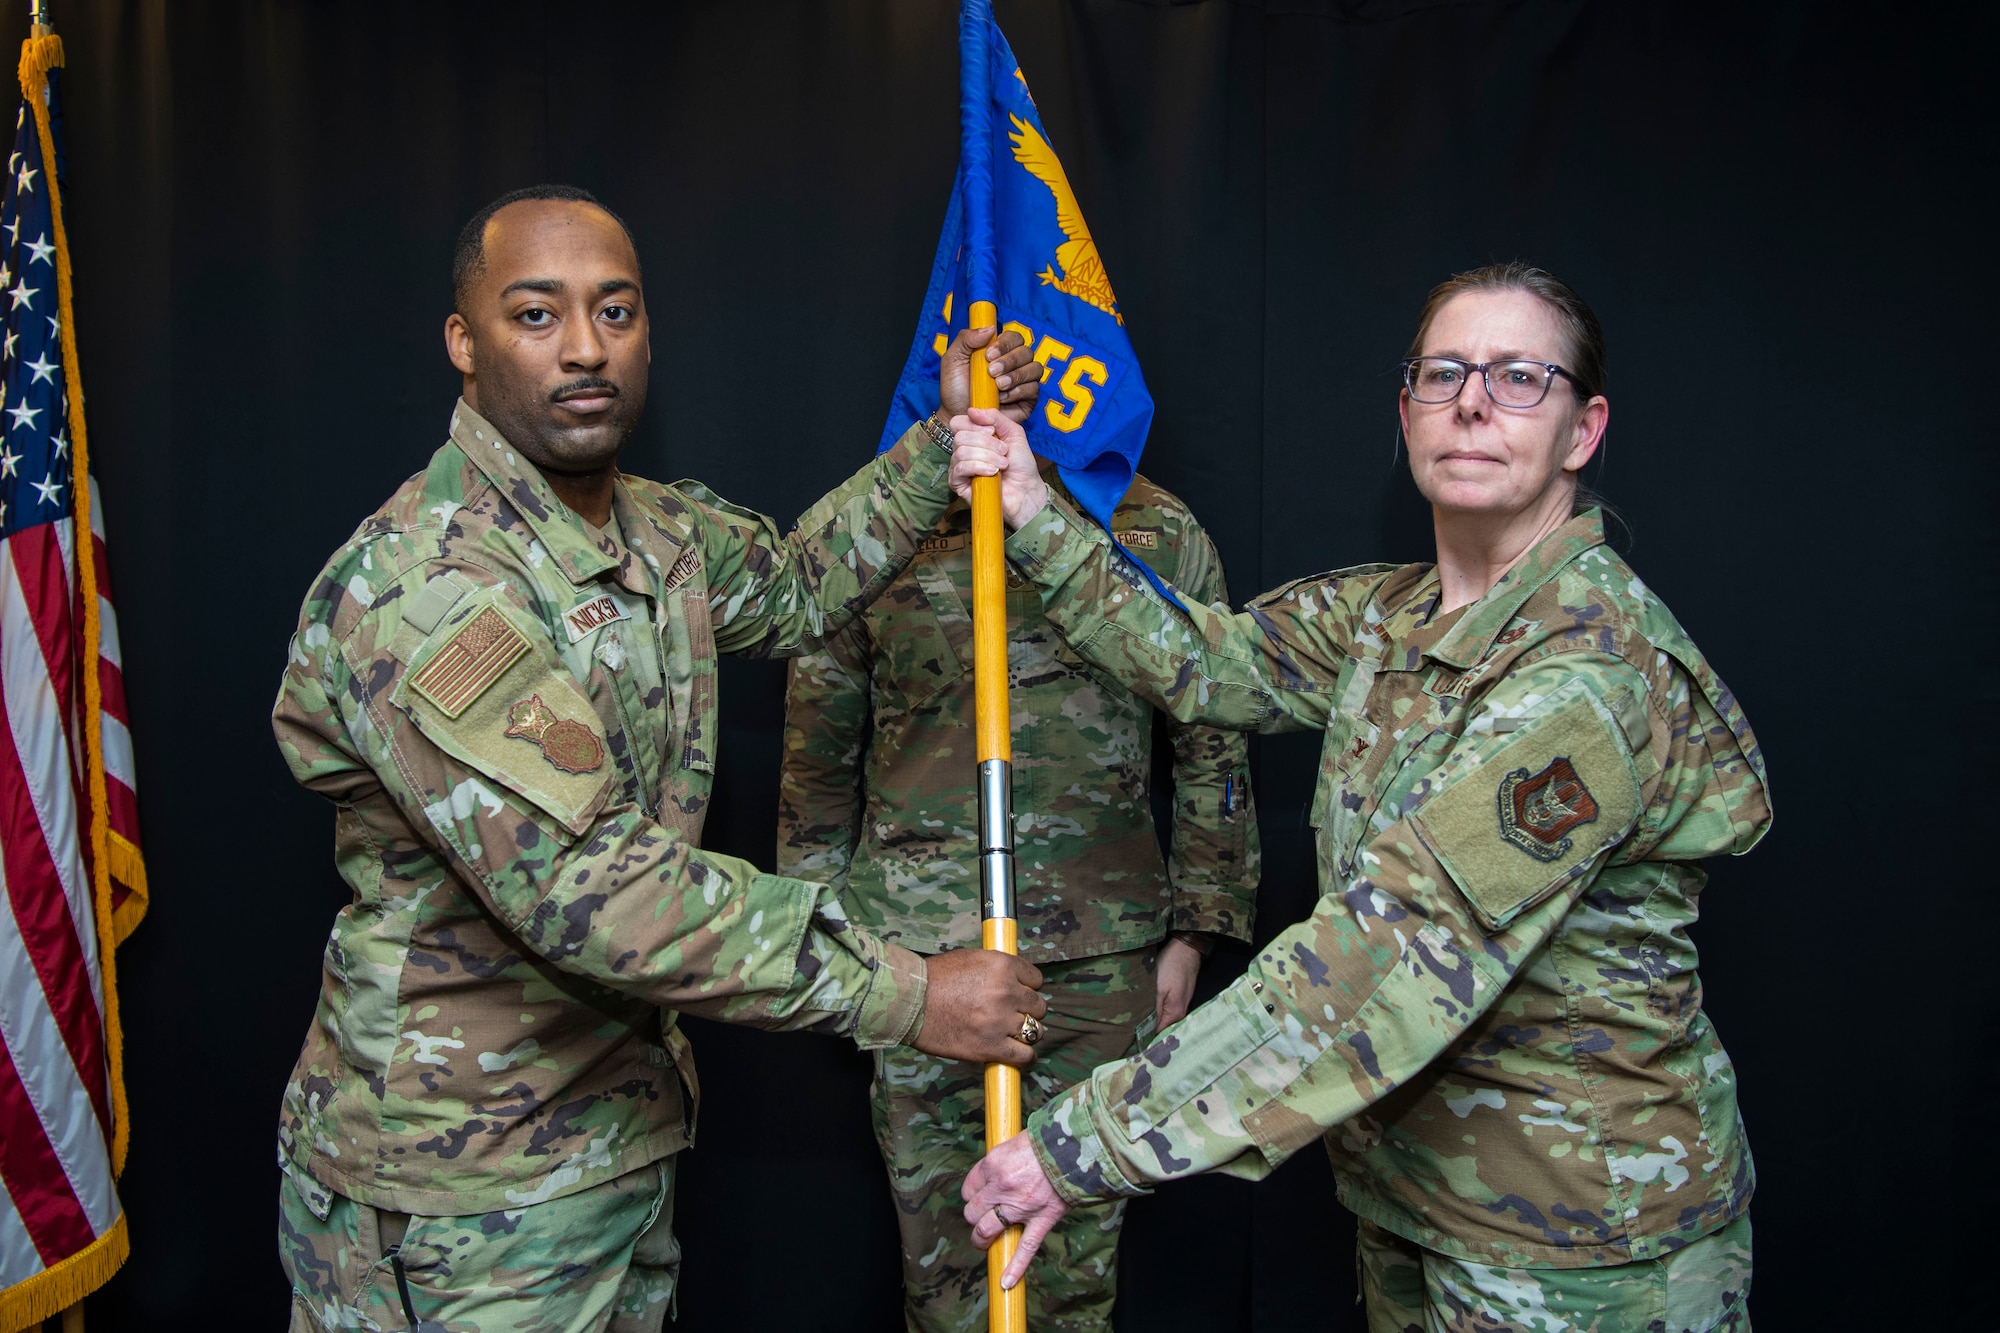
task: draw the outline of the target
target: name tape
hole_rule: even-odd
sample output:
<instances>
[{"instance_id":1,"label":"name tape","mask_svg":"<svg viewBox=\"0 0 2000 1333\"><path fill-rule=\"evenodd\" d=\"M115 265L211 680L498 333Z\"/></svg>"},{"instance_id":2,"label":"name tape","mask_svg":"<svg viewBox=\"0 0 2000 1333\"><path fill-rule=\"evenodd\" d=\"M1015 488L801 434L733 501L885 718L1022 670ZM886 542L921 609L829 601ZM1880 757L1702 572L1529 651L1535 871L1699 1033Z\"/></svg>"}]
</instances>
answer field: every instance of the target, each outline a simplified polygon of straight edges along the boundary
<instances>
[{"instance_id":1,"label":"name tape","mask_svg":"<svg viewBox=\"0 0 2000 1333\"><path fill-rule=\"evenodd\" d=\"M607 594L601 594L565 612L563 619L569 641L573 644L578 643L604 626L617 621L629 619L629 614Z\"/></svg>"}]
</instances>

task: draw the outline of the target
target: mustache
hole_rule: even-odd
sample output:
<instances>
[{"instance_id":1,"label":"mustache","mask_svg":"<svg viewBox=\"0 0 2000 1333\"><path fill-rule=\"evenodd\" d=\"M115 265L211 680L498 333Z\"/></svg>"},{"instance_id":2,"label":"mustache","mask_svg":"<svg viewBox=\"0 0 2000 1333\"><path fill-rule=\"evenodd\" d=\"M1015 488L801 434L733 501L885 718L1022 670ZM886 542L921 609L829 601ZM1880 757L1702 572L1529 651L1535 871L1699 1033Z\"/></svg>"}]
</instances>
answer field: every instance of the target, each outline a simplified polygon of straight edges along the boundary
<instances>
[{"instance_id":1,"label":"mustache","mask_svg":"<svg viewBox=\"0 0 2000 1333\"><path fill-rule=\"evenodd\" d=\"M620 389L615 383L601 377L585 375L558 386L549 393L549 402L554 403L568 397L592 390L604 392L614 397L620 395Z\"/></svg>"}]
</instances>

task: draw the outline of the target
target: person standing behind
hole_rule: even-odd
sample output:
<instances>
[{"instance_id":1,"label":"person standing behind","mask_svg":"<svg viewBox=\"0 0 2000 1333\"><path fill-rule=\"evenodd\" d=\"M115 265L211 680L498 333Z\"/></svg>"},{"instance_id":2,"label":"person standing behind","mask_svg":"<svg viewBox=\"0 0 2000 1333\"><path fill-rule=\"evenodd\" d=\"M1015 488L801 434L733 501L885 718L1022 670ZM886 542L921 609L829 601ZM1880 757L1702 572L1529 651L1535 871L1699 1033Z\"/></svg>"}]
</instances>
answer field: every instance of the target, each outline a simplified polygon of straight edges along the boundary
<instances>
[{"instance_id":1,"label":"person standing behind","mask_svg":"<svg viewBox=\"0 0 2000 1333\"><path fill-rule=\"evenodd\" d=\"M1044 617L1035 590L1012 581L1008 598L1010 700L1021 954L1040 969L1049 1006L1022 1096L1029 1112L1103 1062L1127 1056L1188 1011L1200 963L1217 936L1249 940L1260 856L1247 775L1247 739L1240 733L1170 722L1174 779L1171 855L1163 858L1149 800L1155 711L1133 693L1091 672ZM971 602L970 509L954 502L904 571L850 627L791 666L776 859L780 873L832 883L857 927L924 955L978 944L980 938ZM960 1213L956 1184L983 1152L982 1066L907 1050L877 1052L872 1115L899 1214L908 1326L929 1332L986 1328L986 1263ZM1037 1329L1107 1329L1115 1296L1117 1236L1123 1201L1077 1211L1049 1239L1030 1279L1030 1318ZM1224 571L1213 544L1179 498L1138 475L1112 518L1115 537L1193 601L1227 603ZM1129 582L1144 577L1116 556Z\"/></svg>"}]
</instances>

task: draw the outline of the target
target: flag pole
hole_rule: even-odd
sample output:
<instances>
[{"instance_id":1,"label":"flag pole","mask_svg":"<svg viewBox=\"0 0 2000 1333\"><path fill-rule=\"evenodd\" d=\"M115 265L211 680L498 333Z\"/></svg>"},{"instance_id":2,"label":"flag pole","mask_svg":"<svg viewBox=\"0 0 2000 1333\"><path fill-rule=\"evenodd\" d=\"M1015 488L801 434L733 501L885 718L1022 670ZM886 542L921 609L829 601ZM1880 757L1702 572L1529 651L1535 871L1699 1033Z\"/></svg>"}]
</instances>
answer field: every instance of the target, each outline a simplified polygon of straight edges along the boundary
<instances>
[{"instance_id":1,"label":"flag pole","mask_svg":"<svg viewBox=\"0 0 2000 1333\"><path fill-rule=\"evenodd\" d=\"M979 792L979 838L983 947L1012 955L1018 952L1014 870L1004 531L999 477L976 477L971 493L976 750ZM1026 1333L1026 1285L1003 1290L1000 1278L1019 1247L1022 1228L1010 1225L988 1250L989 1333ZM985 1067L984 1093L986 1149L990 1151L1022 1130L1021 1075L1013 1066L995 1063ZM973 407L998 409L999 391L982 348L972 355L970 403ZM996 327L998 311L992 302L974 301L968 311L968 328Z\"/></svg>"}]
</instances>

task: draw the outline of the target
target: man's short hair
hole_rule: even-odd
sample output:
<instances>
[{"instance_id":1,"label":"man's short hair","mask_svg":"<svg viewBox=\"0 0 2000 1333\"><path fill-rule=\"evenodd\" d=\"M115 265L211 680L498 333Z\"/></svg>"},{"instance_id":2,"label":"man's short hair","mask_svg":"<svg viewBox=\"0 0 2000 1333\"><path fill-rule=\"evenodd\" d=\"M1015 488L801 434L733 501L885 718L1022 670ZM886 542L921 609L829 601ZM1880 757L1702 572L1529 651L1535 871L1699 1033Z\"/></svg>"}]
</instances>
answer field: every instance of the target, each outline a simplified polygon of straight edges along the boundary
<instances>
[{"instance_id":1,"label":"man's short hair","mask_svg":"<svg viewBox=\"0 0 2000 1333\"><path fill-rule=\"evenodd\" d=\"M459 234L454 251L451 273L454 307L461 315L465 315L469 288L483 275L485 264L483 239L487 225L500 210L514 203L528 201L551 201L584 203L599 208L616 221L633 245L636 260L637 247L625 222L587 190L573 185L546 183L513 190L491 201L469 220Z\"/></svg>"}]
</instances>

